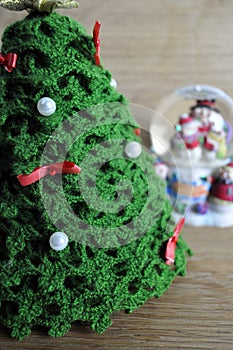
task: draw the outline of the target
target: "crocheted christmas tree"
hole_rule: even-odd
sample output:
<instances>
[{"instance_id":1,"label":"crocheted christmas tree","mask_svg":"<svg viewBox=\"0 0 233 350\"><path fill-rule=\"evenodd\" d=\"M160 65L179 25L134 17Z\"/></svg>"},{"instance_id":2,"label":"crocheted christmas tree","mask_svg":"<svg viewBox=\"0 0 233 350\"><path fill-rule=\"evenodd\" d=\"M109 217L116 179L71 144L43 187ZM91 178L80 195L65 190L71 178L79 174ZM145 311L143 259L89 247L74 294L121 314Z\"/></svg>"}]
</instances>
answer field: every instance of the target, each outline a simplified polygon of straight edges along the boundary
<instances>
[{"instance_id":1,"label":"crocheted christmas tree","mask_svg":"<svg viewBox=\"0 0 233 350\"><path fill-rule=\"evenodd\" d=\"M53 337L63 336L75 321L86 321L98 333L104 332L111 324L110 316L115 311L123 310L130 312L139 307L151 296L160 297L178 274L185 275L186 263L186 254L190 252L182 237L178 237L179 230L174 233L174 224L171 218L171 208L165 193L165 184L155 174L150 155L140 147L140 140L135 131L137 126L127 107L127 101L111 84L111 74L100 65L99 50L99 23L95 26L94 37L88 35L83 27L69 17L51 12L51 6L40 9L37 1L18 1L15 10L29 7L34 10L23 20L13 24L6 29L2 39L2 53L0 57L0 158L1 162L0 215L0 325L11 332L11 336L20 339L30 334L33 327L43 327ZM1 1L0 5L12 8L9 1ZM173 269L169 264L176 255ZM57 1L49 1L54 5Z\"/></svg>"}]
</instances>

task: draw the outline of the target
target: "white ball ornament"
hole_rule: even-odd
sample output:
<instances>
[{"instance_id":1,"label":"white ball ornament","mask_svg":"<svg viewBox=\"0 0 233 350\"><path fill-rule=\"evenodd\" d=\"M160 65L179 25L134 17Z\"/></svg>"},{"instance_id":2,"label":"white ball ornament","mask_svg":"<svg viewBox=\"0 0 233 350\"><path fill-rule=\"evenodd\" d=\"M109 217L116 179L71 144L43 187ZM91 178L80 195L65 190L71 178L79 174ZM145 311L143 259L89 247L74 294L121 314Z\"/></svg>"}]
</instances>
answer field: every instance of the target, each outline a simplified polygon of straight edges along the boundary
<instances>
[{"instance_id":1,"label":"white ball ornament","mask_svg":"<svg viewBox=\"0 0 233 350\"><path fill-rule=\"evenodd\" d=\"M49 116L55 113L56 109L56 104L54 100L48 97L44 97L40 99L37 104L37 108L40 114L44 116Z\"/></svg>"},{"instance_id":2,"label":"white ball ornament","mask_svg":"<svg viewBox=\"0 0 233 350\"><path fill-rule=\"evenodd\" d=\"M142 151L142 149L141 144L135 141L131 141L133 142L129 142L126 146L125 149L125 153L127 156L127 157L131 158L135 158L139 157Z\"/></svg>"},{"instance_id":3,"label":"white ball ornament","mask_svg":"<svg viewBox=\"0 0 233 350\"><path fill-rule=\"evenodd\" d=\"M63 250L67 247L68 243L68 236L63 232L56 232L52 234L49 241L50 245L53 250L59 251Z\"/></svg>"},{"instance_id":4,"label":"white ball ornament","mask_svg":"<svg viewBox=\"0 0 233 350\"><path fill-rule=\"evenodd\" d=\"M112 77L110 84L113 88L117 89L118 83L117 85L117 81L113 78Z\"/></svg>"}]
</instances>

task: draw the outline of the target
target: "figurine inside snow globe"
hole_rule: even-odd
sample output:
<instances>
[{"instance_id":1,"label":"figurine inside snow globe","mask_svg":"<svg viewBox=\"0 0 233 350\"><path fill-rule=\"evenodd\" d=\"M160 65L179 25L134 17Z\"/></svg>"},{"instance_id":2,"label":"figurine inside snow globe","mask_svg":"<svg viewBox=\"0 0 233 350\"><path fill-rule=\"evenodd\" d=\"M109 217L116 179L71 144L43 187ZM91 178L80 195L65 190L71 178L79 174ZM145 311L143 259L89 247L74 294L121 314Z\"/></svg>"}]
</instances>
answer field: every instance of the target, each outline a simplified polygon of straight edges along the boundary
<instances>
[{"instance_id":1,"label":"figurine inside snow globe","mask_svg":"<svg viewBox=\"0 0 233 350\"><path fill-rule=\"evenodd\" d=\"M161 162L167 165L168 169L166 177L168 194L174 207L174 217L178 219L185 215L187 224L195 226L208 226L227 227L233 225L233 141L232 133L233 109L233 100L228 94L217 88L204 85L195 85L181 88L165 98L157 107L156 111L162 115L167 122L169 132L163 135L168 138L167 149L158 155ZM150 128L152 144L156 154L158 147L157 139L153 136L158 128L158 121L153 119ZM171 136L170 128L171 123L173 127L173 131Z\"/></svg>"}]
</instances>

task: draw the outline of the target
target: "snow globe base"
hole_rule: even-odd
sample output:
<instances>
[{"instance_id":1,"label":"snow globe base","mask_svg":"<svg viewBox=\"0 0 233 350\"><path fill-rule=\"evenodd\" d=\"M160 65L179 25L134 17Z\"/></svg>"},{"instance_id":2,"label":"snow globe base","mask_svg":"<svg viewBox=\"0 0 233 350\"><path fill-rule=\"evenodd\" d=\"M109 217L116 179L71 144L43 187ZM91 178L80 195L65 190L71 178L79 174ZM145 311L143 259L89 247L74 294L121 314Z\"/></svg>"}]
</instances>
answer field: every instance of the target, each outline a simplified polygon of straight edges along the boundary
<instances>
[{"instance_id":1,"label":"snow globe base","mask_svg":"<svg viewBox=\"0 0 233 350\"><path fill-rule=\"evenodd\" d=\"M186 225L197 227L210 226L212 227L225 228L233 226L233 204L231 204L228 211L224 213L223 213L216 211L216 208L210 208L209 207L208 212L203 215L199 214L192 210L191 210L187 213L185 217L186 219L185 221ZM182 216L182 215L175 211L173 212L174 218L174 219L178 222Z\"/></svg>"}]
</instances>

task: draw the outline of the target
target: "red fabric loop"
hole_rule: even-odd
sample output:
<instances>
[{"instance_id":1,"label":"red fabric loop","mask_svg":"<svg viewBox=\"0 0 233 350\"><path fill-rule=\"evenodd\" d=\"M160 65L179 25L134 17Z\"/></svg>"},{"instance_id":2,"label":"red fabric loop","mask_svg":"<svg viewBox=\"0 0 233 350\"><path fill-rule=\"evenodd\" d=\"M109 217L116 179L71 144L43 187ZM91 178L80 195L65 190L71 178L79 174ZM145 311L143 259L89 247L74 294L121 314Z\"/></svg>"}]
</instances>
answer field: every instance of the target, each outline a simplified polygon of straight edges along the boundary
<instances>
[{"instance_id":1,"label":"red fabric loop","mask_svg":"<svg viewBox=\"0 0 233 350\"><path fill-rule=\"evenodd\" d=\"M16 62L17 62L18 55L14 53L9 53L5 55L4 55L0 53L0 64L4 65L5 69L9 72L12 72L13 68L17 67L16 66Z\"/></svg>"},{"instance_id":2,"label":"red fabric loop","mask_svg":"<svg viewBox=\"0 0 233 350\"><path fill-rule=\"evenodd\" d=\"M64 162L60 162L40 167L36 168L32 173L25 175L21 174L17 176L18 181L19 181L22 186L27 186L38 181L47 175L53 176L57 174L77 174L81 172L81 168L76 165L75 163L65 160Z\"/></svg>"},{"instance_id":3,"label":"red fabric loop","mask_svg":"<svg viewBox=\"0 0 233 350\"><path fill-rule=\"evenodd\" d=\"M140 136L141 132L141 129L140 128L136 128L135 127L134 132L137 136Z\"/></svg>"},{"instance_id":4,"label":"red fabric loop","mask_svg":"<svg viewBox=\"0 0 233 350\"><path fill-rule=\"evenodd\" d=\"M185 222L185 218L182 218L177 224L175 228L173 236L168 240L165 254L166 262L167 265L171 265L175 260L175 256L176 244L178 240L180 234Z\"/></svg>"},{"instance_id":5,"label":"red fabric loop","mask_svg":"<svg viewBox=\"0 0 233 350\"><path fill-rule=\"evenodd\" d=\"M96 65L100 65L101 64L100 59L100 37L99 39L101 23L98 21L96 21L93 31L93 40L95 45L96 51L95 55L94 58L95 56Z\"/></svg>"}]
</instances>

